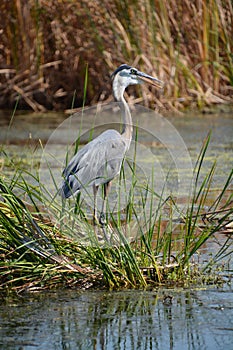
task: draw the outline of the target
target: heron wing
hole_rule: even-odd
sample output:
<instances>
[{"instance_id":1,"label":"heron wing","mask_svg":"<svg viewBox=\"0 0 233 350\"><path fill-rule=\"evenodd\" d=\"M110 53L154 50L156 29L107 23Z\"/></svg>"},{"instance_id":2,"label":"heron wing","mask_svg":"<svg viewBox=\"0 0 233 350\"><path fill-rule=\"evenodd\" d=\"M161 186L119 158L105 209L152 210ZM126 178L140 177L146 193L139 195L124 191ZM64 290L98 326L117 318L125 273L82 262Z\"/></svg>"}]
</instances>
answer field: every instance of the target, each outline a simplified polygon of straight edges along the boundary
<instances>
[{"instance_id":1,"label":"heron wing","mask_svg":"<svg viewBox=\"0 0 233 350\"><path fill-rule=\"evenodd\" d=\"M62 195L67 198L81 190L84 187L94 185L98 186L108 182L118 175L127 147L126 143L121 134L115 130L108 130L90 142L77 152L63 172L63 176L64 180L62 186Z\"/></svg>"}]
</instances>

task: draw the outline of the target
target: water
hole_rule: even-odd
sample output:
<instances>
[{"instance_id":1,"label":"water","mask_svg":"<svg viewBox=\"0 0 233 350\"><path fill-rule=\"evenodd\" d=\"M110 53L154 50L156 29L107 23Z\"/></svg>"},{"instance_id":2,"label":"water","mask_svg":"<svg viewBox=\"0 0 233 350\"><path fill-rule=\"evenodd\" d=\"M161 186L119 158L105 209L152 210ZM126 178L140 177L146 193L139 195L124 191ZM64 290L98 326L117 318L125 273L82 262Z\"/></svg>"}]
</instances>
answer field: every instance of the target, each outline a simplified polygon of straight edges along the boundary
<instances>
[{"instance_id":1,"label":"water","mask_svg":"<svg viewBox=\"0 0 233 350\"><path fill-rule=\"evenodd\" d=\"M185 177L194 165L200 151L201 146L208 133L211 132L211 140L203 166L208 170L214 160L217 160L217 167L214 182L216 188L222 188L222 184L232 167L233 159L233 107L226 107L224 111L216 109L214 113L206 115L196 112L191 112L175 117L171 114L162 119L152 112L139 106L132 111L134 130L138 127L137 144L137 152L138 156L137 163L142 168L141 172L147 174L154 163L157 178L163 184L168 170L175 173L180 171L180 176L177 177L178 181L183 181L183 169ZM56 113L38 114L19 113L11 119L10 113L0 112L0 143L8 145L7 149L9 157L21 157L26 163L39 162L43 154L42 145L50 151L52 146L52 154L60 161L51 165L58 169L59 179L64 163L65 153L81 133L81 142L87 142L89 138L97 135L102 131L111 127L119 129L120 112L115 110L115 104L109 104L100 112L96 111L96 107L88 108L83 112L78 113L75 118ZM128 159L133 158L135 144L133 142L128 155Z\"/></svg>"},{"instance_id":2,"label":"water","mask_svg":"<svg viewBox=\"0 0 233 350\"><path fill-rule=\"evenodd\" d=\"M160 289L152 291L122 291L116 292L96 291L62 290L52 293L24 294L17 298L10 297L0 301L0 348L4 350L83 349L103 350L122 349L128 350L135 349L153 350L158 349L191 350L208 349L229 350L233 348L233 304L232 283L226 281L221 287L191 288ZM218 110L212 114L204 116L196 113L177 117L170 116L166 117L175 127L187 148L193 164L199 152L203 140L211 129L212 132L211 143L207 153L207 158L204 166L207 172L214 158L218 161L213 187L214 194L221 188L232 167L233 153L233 127L232 108L225 111ZM28 114L19 114L14 117L11 128L8 128L10 115L4 112L0 116L0 141L5 144L4 148L10 158L19 159L20 165L32 166L31 161L39 162L42 153L38 143L38 138L45 145L51 134L64 120L64 115L51 113L46 115ZM144 116L140 125L142 142L157 158L161 167L166 166L164 162L173 151L180 148L176 145L168 151L159 139L163 136L163 123L159 124L157 120ZM71 134L66 129L64 134L60 134L52 145L58 150L62 160L65 147ZM86 118L83 122L83 141L87 141L89 136L88 131L93 124L93 120ZM4 160L1 164L4 175L12 172L11 165ZM109 114L105 114L106 119L102 120L98 130L109 122ZM214 249L213 243L208 243L204 249ZM156 130L156 136L148 132ZM61 160L59 174L63 164ZM221 234L218 239L221 243Z\"/></svg>"},{"instance_id":3,"label":"water","mask_svg":"<svg viewBox=\"0 0 233 350\"><path fill-rule=\"evenodd\" d=\"M209 350L232 350L233 338L233 296L231 287L223 288L210 288L205 290L191 289L160 289L156 291L123 291L119 292L89 291L82 292L76 291L59 291L55 293L50 293L34 295L23 295L20 300L10 300L6 303L1 303L1 310L0 345L3 350L32 350L36 349L41 350L49 349L54 350L64 349L74 350L78 349L87 350L116 350L120 349L129 350L164 350L168 349L177 350L198 350L202 349Z\"/></svg>"},{"instance_id":4,"label":"water","mask_svg":"<svg viewBox=\"0 0 233 350\"><path fill-rule=\"evenodd\" d=\"M225 111L217 110L213 114L205 115L194 112L175 117L171 114L163 118L140 106L136 106L132 111L134 127L134 137L130 149L127 153L127 161L124 165L126 181L122 184L117 179L113 181L108 204L111 211L119 207L119 193L121 193L120 205L122 212L128 203L130 190L133 188L135 198L139 202L141 198L142 187L147 183L155 189L159 197L162 193L164 199L171 195L184 202L183 198L189 193L191 185L193 169L201 148L203 141L211 130L211 140L201 169L200 184L216 159L217 164L212 183L211 191L221 190L232 168L233 158L233 128L232 107L228 107ZM16 165L23 166L32 172L39 167L40 181L54 198L62 179L61 175L65 164L66 154L71 158L74 147L70 147L80 134L81 144L86 142L108 128L120 129L119 122L121 118L121 114L117 104L109 103L99 113L99 108L88 108L72 117L66 117L61 114L54 113L42 114L18 114L11 120L9 129L10 116L2 115L0 121L1 128L0 141L7 144L7 152L9 159L3 164L5 174L10 173L10 159L14 160ZM82 198L87 205L87 209L93 207L93 200L92 187L90 191L82 192ZM100 211L103 203L99 190L97 201L97 206ZM137 184L133 184L132 167L136 172Z\"/></svg>"}]
</instances>

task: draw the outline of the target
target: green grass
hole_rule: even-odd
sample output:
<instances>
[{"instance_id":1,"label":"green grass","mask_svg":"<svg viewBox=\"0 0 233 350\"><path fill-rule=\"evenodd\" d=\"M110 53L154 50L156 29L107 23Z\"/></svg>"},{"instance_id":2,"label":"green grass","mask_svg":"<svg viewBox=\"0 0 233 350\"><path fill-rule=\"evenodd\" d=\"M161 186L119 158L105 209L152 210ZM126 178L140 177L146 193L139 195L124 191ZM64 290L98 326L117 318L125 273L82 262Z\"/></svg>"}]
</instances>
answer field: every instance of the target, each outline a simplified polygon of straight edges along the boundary
<instances>
[{"instance_id":1,"label":"green grass","mask_svg":"<svg viewBox=\"0 0 233 350\"><path fill-rule=\"evenodd\" d=\"M209 195L215 168L215 162L206 175L202 175L202 168L210 138L208 135L200 152L193 174L193 187L190 191L186 210L179 213L179 225L173 214L179 212L179 207L174 198L163 198L163 192L159 195L148 185L142 184L140 196L135 200L136 185L138 185L134 167L130 167L134 178L131 186L128 205L122 212L108 212L108 220L112 230L108 229L109 242L99 238L102 232L100 228L94 229L89 219L90 214L82 204L82 195L78 198L75 208L68 201L65 206L58 197L54 198L39 181L38 177L29 171L18 168L12 177L2 175L0 179L0 291L14 290L19 291L46 288L56 288L60 286L84 288L88 287L123 288L138 288L166 284L212 281L216 276L215 272L223 263L228 261L233 250L230 233L216 252L212 254L207 263L199 263L197 257L201 255L202 248L221 231L227 232L233 216L231 186L233 172L230 173L218 196L210 203ZM125 180L124 168L118 180L123 184ZM169 216L164 221L165 209L169 211ZM157 210L152 210L155 199L157 203ZM30 176L35 184L31 186ZM135 239L130 239L132 232ZM52 217L47 212L53 213Z\"/></svg>"}]
</instances>

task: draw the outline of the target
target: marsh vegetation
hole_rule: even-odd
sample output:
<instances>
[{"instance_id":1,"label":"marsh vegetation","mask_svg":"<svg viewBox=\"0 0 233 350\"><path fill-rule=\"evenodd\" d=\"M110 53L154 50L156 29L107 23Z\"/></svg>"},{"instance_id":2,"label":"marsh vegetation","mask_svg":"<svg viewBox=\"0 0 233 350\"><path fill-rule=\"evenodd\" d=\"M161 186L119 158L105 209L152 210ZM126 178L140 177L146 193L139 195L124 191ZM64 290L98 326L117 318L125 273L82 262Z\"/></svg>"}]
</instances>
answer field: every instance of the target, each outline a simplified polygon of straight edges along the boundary
<instances>
[{"instance_id":1,"label":"marsh vegetation","mask_svg":"<svg viewBox=\"0 0 233 350\"><path fill-rule=\"evenodd\" d=\"M158 0L152 1L147 0L133 1L120 0L102 1L72 0L30 1L16 0L10 1L2 0L1 5L2 19L1 23L0 80L0 106L13 108L18 97L21 96L19 107L40 111L48 109L62 110L71 108L73 102L74 107L83 106L83 93L85 82L85 75L88 67L88 83L86 99L86 105L94 104L100 100L106 100L111 94L110 74L122 63L134 65L149 74L157 76L167 84L162 94L145 86L137 92L138 102L143 100L144 105L160 109L181 109L187 106L203 106L215 103L227 103L232 101L233 69L232 57L233 47L233 8L230 0L191 1L187 0L171 1Z\"/></svg>"},{"instance_id":2,"label":"marsh vegetation","mask_svg":"<svg viewBox=\"0 0 233 350\"><path fill-rule=\"evenodd\" d=\"M204 142L193 173L193 187L186 199L186 208L181 210L176 198L171 197L165 198L155 192L155 188L145 184L141 185L141 191L136 202L134 196L134 187L137 181L133 167L131 171L134 179L131 190L131 199L123 212L108 213L109 233L108 242L101 235L101 229L96 233L85 207L79 205L79 196L75 206L63 206L61 201L56 201L44 184L40 183L39 176L32 172L29 167L15 164L5 155L9 162L8 166L15 168L13 176L1 176L0 230L1 234L0 241L1 267L0 265L1 290L13 289L19 291L44 289L64 286L86 288L95 287L108 288L145 287L163 284L167 285L200 283L221 283L221 272L228 267L222 263L229 261L232 250L232 197L231 186L233 174L232 170L215 199L210 193L216 166L214 161L207 174L202 175L202 168L209 142L209 136ZM225 237L219 248L206 261L202 261L200 252L214 238L216 233ZM124 181L123 170L118 181ZM158 203L154 210L154 199ZM47 214L53 212L53 217Z\"/></svg>"},{"instance_id":3,"label":"marsh vegetation","mask_svg":"<svg viewBox=\"0 0 233 350\"><path fill-rule=\"evenodd\" d=\"M136 101L157 110L180 110L186 107L200 107L232 102L233 92L233 65L232 61L233 13L231 1L179 1L149 0L135 1L91 1L81 0L43 1L3 0L0 5L2 18L0 30L1 37L0 58L0 107L14 109L6 133L10 133L15 110L26 108L35 111L62 110L109 101L111 93L111 74L120 63L128 63L166 82L164 90L161 94L146 86L138 88ZM208 173L202 171L210 139L210 134L204 141L191 176L193 185L185 197L185 210L180 210L180 203L175 197L156 192L156 187L148 183L139 186L135 165L127 164L133 180L128 196L128 205L122 210L115 212L108 211L109 241L103 241L99 228L96 233L90 221L88 208L81 206L78 198L74 207L63 206L51 196L45 183L40 181L39 173L40 159L28 164L26 159L12 157L6 145L1 147L0 207L0 290L30 291L64 286L86 288L96 287L111 288L121 288L152 287L159 284L221 283L222 276L232 252L232 169L214 197L211 190L216 167L215 159L210 163ZM224 239L219 247L207 261L201 261L200 252L214 238L220 233ZM125 175L123 167L119 179L124 187ZM54 215L47 215L51 209ZM68 225L64 217L69 219Z\"/></svg>"}]
</instances>

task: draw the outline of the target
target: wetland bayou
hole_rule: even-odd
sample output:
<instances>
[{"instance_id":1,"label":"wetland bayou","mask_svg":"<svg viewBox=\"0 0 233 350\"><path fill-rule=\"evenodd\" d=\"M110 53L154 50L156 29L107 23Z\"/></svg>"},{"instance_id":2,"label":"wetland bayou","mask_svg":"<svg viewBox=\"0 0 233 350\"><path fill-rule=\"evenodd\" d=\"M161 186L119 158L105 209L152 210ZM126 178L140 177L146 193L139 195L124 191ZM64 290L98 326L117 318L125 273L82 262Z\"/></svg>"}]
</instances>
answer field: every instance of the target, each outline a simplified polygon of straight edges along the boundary
<instances>
[{"instance_id":1,"label":"wetland bayou","mask_svg":"<svg viewBox=\"0 0 233 350\"><path fill-rule=\"evenodd\" d=\"M82 290L71 284L73 290L59 289L54 292L43 291L35 286L31 290L39 293L28 293L26 287L19 297L12 295L2 298L0 316L1 320L0 335L0 345L4 350L21 349L29 350L38 349L127 349L220 349L231 349L233 340L233 328L232 259L230 254L218 262L219 276L210 284L186 283L182 286L178 283L169 288L163 283L145 289L112 291L107 291L102 286L96 290L89 291L89 282L83 285ZM232 132L233 128L232 109L222 110L217 108L212 114L204 115L193 111L178 117L169 116L165 117L175 128L184 141L193 164L200 150L204 138L211 131L211 139L202 168L204 174L208 172L213 161L218 160L207 203L216 198L232 168L233 154ZM16 114L9 129L9 121L4 112L1 112L1 141L5 155L1 157L1 170L4 177L11 177L17 167L29 170L38 169L43 151L38 145L38 138L45 144L53 132L64 120L64 115L55 113L41 114ZM231 233L219 232L204 243L193 259L205 264L219 250ZM167 152L157 142L151 142L149 133L145 131L153 121L144 116L141 138L140 142L150 148L161 166L166 167ZM89 136L85 131L93 127L92 120L85 119L83 130L83 142L86 142ZM64 156L64 145L60 141L55 145ZM102 125L109 123L107 119L102 121ZM9 160L13 160L14 168ZM230 194L230 187L226 195ZM228 248L232 250L232 243ZM148 161L144 158L144 164ZM18 293L20 288L16 287Z\"/></svg>"}]
</instances>

